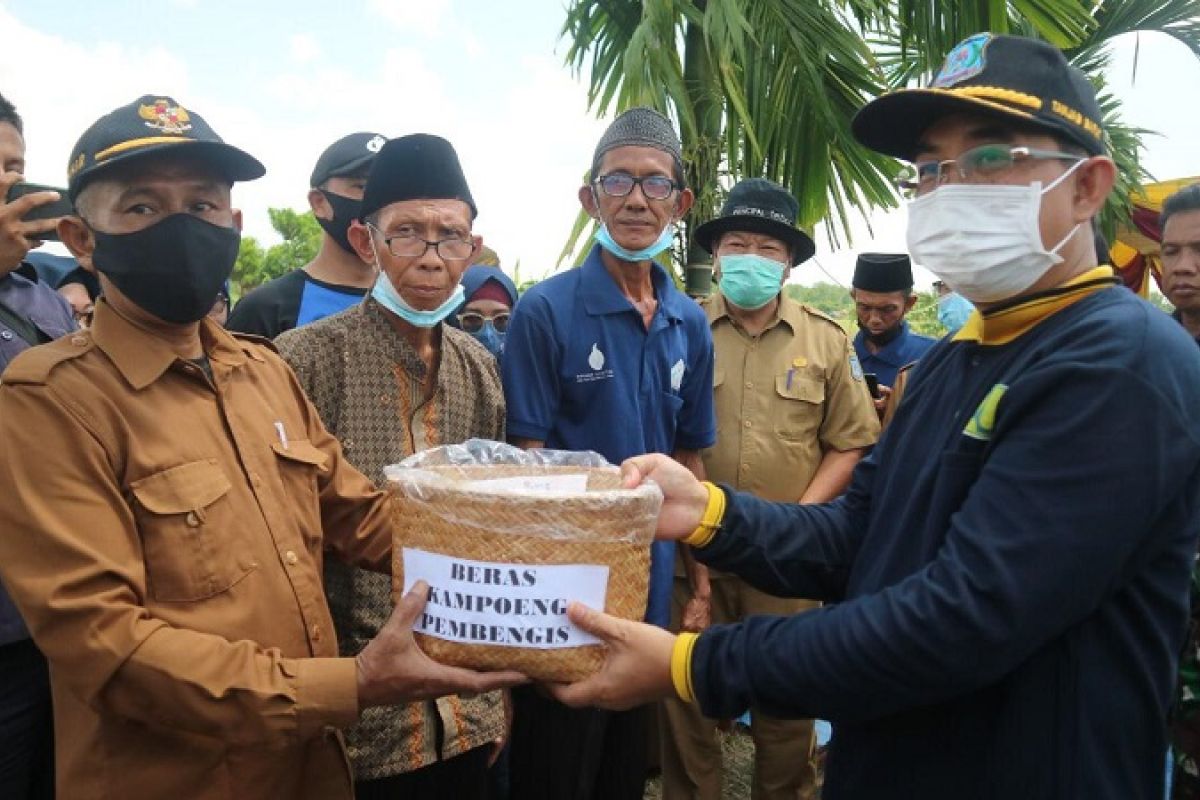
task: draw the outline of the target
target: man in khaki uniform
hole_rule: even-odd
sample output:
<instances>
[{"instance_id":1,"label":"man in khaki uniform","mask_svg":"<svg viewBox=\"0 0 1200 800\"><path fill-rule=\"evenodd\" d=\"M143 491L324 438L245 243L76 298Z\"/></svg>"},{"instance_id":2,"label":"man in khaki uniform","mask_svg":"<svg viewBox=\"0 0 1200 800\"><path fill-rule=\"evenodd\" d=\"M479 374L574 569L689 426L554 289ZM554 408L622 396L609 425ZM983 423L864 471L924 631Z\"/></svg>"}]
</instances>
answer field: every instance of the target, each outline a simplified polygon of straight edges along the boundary
<instances>
[{"instance_id":1,"label":"man in khaki uniform","mask_svg":"<svg viewBox=\"0 0 1200 800\"><path fill-rule=\"evenodd\" d=\"M510 672L488 676L438 665L419 652L410 627L424 605L423 588L406 594L378 635L354 658L339 657L334 625L322 590L321 571L325 556L383 570L388 569L393 529L391 503L344 456L286 364L264 340L232 336L205 315L235 263L239 238L230 185L263 175L260 162L223 142L198 114L163 96L144 96L96 121L71 153L68 189L79 215L60 220L58 232L84 269L98 274L103 293L91 328L25 351L5 370L0 390L0 574L51 669L59 796L73 800L164 797L173 800L349 800L352 782L339 729L353 724L364 709L461 691L484 692L521 679Z\"/></svg>"},{"instance_id":2,"label":"man in khaki uniform","mask_svg":"<svg viewBox=\"0 0 1200 800\"><path fill-rule=\"evenodd\" d=\"M829 501L842 492L864 450L878 439L879 423L849 338L835 321L782 295L781 288L793 266L814 254L813 241L794 225L799 205L782 187L762 179L748 179L733 187L719 217L697 228L697 241L713 255L720 292L705 303L717 353L714 380L718 434L716 446L702 452L708 478L774 501L812 503ZM702 717L697 706L670 699L663 702L664 725L663 766L665 800L716 800L721 796L721 749L715 721ZM750 729L756 745L753 797L757 800L814 796L813 721L779 721L754 712ZM711 623L730 623L752 614L793 614L817 605L809 601L772 597L731 575L711 573ZM677 576L673 611L675 630L703 628L705 598L693 596L686 579Z\"/></svg>"}]
</instances>

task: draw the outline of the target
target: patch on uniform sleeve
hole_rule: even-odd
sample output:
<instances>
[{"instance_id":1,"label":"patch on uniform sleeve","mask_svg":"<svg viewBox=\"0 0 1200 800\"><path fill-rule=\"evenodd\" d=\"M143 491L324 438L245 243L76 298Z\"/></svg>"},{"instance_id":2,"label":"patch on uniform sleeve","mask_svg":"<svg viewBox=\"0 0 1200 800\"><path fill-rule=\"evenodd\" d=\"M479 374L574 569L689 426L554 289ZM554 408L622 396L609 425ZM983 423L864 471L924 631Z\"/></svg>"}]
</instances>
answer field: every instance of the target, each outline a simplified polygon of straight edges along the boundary
<instances>
[{"instance_id":1,"label":"patch on uniform sleeve","mask_svg":"<svg viewBox=\"0 0 1200 800\"><path fill-rule=\"evenodd\" d=\"M995 384L979 405L963 430L964 435L982 441L987 441L991 438L994 426L997 406L1009 387L1004 384Z\"/></svg>"},{"instance_id":2,"label":"patch on uniform sleeve","mask_svg":"<svg viewBox=\"0 0 1200 800\"><path fill-rule=\"evenodd\" d=\"M864 380L864 373L856 354L852 353L849 356L849 363L851 374L853 379L860 382Z\"/></svg>"}]
</instances>

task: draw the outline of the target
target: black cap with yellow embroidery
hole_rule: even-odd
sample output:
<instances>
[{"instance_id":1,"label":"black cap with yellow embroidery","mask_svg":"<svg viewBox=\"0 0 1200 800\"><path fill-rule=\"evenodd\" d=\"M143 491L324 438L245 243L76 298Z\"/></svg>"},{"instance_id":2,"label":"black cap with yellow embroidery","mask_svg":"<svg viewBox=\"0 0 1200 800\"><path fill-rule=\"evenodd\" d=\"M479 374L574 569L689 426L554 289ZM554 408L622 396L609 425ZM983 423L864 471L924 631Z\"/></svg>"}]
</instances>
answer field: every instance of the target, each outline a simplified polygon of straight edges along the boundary
<instances>
[{"instance_id":1,"label":"black cap with yellow embroidery","mask_svg":"<svg viewBox=\"0 0 1200 800\"><path fill-rule=\"evenodd\" d=\"M876 151L910 161L917 155L922 135L938 120L954 113L975 113L1020 122L1077 144L1092 156L1106 153L1100 123L1101 115L1093 86L1082 72L1069 64L1061 51L1046 42L1024 37L978 33L956 45L928 88L900 89L875 99L860 110L852 122L853 133L860 142Z\"/></svg>"},{"instance_id":2,"label":"black cap with yellow embroidery","mask_svg":"<svg viewBox=\"0 0 1200 800\"><path fill-rule=\"evenodd\" d=\"M206 160L221 171L230 181L252 180L265 174L265 169L259 161L243 151L225 143L197 112L187 110L170 97L145 95L125 106L121 107L100 118L84 132L73 148L68 166L68 194L72 202L87 182L111 166L169 148L186 147L188 152Z\"/></svg>"}]
</instances>

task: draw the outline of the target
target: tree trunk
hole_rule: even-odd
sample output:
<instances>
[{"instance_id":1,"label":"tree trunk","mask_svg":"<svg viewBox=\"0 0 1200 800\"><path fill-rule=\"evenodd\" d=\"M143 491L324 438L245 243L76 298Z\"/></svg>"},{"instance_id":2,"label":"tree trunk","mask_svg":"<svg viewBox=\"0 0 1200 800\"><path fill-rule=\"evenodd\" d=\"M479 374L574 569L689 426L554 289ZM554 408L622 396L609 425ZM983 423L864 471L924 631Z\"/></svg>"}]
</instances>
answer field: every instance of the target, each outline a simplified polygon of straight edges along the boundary
<instances>
[{"instance_id":1,"label":"tree trunk","mask_svg":"<svg viewBox=\"0 0 1200 800\"><path fill-rule=\"evenodd\" d=\"M695 131L682 131L687 182L697 197L686 226L685 247L685 289L690 296L706 296L711 288L711 257L696 243L692 234L695 227L716 215L717 206L723 100L701 26L688 21L685 28L683 68L685 85L696 123ZM706 0L695 0L694 5L703 12Z\"/></svg>"}]
</instances>

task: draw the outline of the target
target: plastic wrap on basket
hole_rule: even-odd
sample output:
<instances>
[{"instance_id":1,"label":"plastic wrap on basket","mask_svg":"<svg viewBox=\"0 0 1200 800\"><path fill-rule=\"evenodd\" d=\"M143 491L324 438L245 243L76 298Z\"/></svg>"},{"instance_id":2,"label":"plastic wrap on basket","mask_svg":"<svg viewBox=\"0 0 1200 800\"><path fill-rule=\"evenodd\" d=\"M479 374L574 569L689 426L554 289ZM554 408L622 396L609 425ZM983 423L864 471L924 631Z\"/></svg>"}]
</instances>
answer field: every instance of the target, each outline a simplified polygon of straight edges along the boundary
<instances>
[{"instance_id":1,"label":"plastic wrap on basket","mask_svg":"<svg viewBox=\"0 0 1200 800\"><path fill-rule=\"evenodd\" d=\"M430 602L418 624L417 641L430 656L444 663L480 669L516 669L540 680L575 680L598 669L604 658L602 646L564 620L566 602L574 598L602 605L608 613L628 619L642 619L647 601L651 544L662 497L658 487L648 483L633 489L622 488L619 471L596 453L520 449L496 442L469 440L463 444L428 449L384 470L394 496L397 519L393 560L393 594L397 598L406 585L406 568L431 583Z\"/></svg>"}]
</instances>

